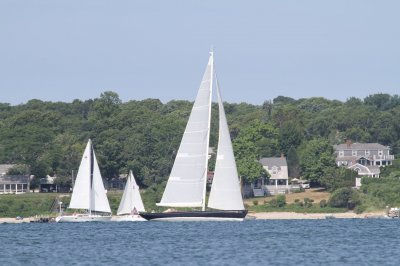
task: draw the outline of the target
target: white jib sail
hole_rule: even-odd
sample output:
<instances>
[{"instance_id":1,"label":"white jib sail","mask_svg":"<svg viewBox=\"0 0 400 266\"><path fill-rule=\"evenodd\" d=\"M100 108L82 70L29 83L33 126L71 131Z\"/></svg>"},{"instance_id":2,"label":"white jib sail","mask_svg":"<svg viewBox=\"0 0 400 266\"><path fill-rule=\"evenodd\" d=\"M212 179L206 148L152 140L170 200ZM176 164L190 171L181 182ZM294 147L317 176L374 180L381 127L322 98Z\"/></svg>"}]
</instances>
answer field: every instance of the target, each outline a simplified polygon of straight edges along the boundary
<instances>
[{"instance_id":1,"label":"white jib sail","mask_svg":"<svg viewBox=\"0 0 400 266\"><path fill-rule=\"evenodd\" d=\"M144 212L145 210L140 194L139 190L139 186L136 184L132 171L130 171L126 184L124 192L118 209L117 214L118 215L128 214L132 214L134 209L138 212Z\"/></svg>"},{"instance_id":2,"label":"white jib sail","mask_svg":"<svg viewBox=\"0 0 400 266\"><path fill-rule=\"evenodd\" d=\"M93 172L92 187L92 191L91 210L93 211L111 213L111 211L110 207L104 186L100 171L95 154L93 149Z\"/></svg>"},{"instance_id":3,"label":"white jib sail","mask_svg":"<svg viewBox=\"0 0 400 266\"><path fill-rule=\"evenodd\" d=\"M208 207L221 210L244 210L243 200L241 193L237 169L235 160L228 126L224 110L223 103L217 80L216 82L219 110L219 137L217 154L215 170L210 194L208 203Z\"/></svg>"},{"instance_id":4,"label":"white jib sail","mask_svg":"<svg viewBox=\"0 0 400 266\"><path fill-rule=\"evenodd\" d=\"M211 105L211 99L213 72L213 54L211 53L204 75L187 124L176 158L161 201L157 206L184 207L201 207L204 200L204 195L207 172L207 163L210 121Z\"/></svg>"},{"instance_id":5,"label":"white jib sail","mask_svg":"<svg viewBox=\"0 0 400 266\"><path fill-rule=\"evenodd\" d=\"M91 150L91 140L89 139L82 157L81 161L75 182L71 199L69 206L69 208L78 209L90 209L90 172Z\"/></svg>"}]
</instances>

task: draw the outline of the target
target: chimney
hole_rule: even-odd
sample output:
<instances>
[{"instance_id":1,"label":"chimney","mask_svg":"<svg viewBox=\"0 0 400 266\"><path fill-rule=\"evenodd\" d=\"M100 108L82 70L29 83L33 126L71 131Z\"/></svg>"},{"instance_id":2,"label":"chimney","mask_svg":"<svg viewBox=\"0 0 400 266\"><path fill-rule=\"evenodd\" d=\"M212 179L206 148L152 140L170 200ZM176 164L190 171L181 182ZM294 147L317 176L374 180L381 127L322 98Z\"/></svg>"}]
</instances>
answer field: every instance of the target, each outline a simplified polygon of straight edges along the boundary
<instances>
[{"instance_id":1,"label":"chimney","mask_svg":"<svg viewBox=\"0 0 400 266\"><path fill-rule=\"evenodd\" d=\"M284 153L281 153L281 158L285 158Z\"/></svg>"},{"instance_id":2,"label":"chimney","mask_svg":"<svg viewBox=\"0 0 400 266\"><path fill-rule=\"evenodd\" d=\"M346 139L346 144L349 149L352 143L351 139Z\"/></svg>"}]
</instances>

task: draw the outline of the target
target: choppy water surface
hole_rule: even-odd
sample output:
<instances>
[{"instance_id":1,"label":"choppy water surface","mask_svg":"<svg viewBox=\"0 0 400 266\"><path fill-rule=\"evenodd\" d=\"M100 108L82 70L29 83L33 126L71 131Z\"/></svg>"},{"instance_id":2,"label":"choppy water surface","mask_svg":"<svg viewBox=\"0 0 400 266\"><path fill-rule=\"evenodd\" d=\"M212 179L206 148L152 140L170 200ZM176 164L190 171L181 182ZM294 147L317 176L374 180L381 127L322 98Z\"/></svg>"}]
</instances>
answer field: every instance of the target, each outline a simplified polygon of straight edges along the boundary
<instances>
[{"instance_id":1,"label":"choppy water surface","mask_svg":"<svg viewBox=\"0 0 400 266\"><path fill-rule=\"evenodd\" d=\"M0 265L205 265L398 265L400 260L400 219L389 220L359 219L350 220L332 219L328 220L278 220L231 222L178 222L172 223L162 222L57 224L0 224Z\"/></svg>"}]
</instances>

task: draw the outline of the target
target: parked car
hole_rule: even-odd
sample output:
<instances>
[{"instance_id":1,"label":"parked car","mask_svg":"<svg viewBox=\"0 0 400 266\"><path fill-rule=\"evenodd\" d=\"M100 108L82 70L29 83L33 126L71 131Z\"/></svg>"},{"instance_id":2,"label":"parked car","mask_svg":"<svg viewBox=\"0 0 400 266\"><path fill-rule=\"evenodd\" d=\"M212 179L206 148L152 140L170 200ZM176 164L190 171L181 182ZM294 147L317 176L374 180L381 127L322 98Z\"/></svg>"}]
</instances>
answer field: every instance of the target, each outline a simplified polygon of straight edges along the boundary
<instances>
[{"instance_id":1,"label":"parked car","mask_svg":"<svg viewBox=\"0 0 400 266\"><path fill-rule=\"evenodd\" d=\"M309 189L310 188L310 184L309 181L305 181L301 182L301 187L304 189Z\"/></svg>"}]
</instances>

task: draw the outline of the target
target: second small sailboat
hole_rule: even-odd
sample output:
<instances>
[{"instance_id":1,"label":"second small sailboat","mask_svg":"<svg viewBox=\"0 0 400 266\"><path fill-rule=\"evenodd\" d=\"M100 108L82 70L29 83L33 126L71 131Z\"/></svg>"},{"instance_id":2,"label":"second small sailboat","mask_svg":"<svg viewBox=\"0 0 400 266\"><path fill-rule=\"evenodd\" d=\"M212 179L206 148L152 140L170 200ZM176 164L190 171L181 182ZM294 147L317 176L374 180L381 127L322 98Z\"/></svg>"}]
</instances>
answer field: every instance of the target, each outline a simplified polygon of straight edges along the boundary
<instances>
[{"instance_id":1,"label":"second small sailboat","mask_svg":"<svg viewBox=\"0 0 400 266\"><path fill-rule=\"evenodd\" d=\"M139 215L139 212L146 212L139 192L139 187L135 181L132 171L130 171L127 180L124 192L117 212L117 216L113 217L111 221L147 221Z\"/></svg>"}]
</instances>

